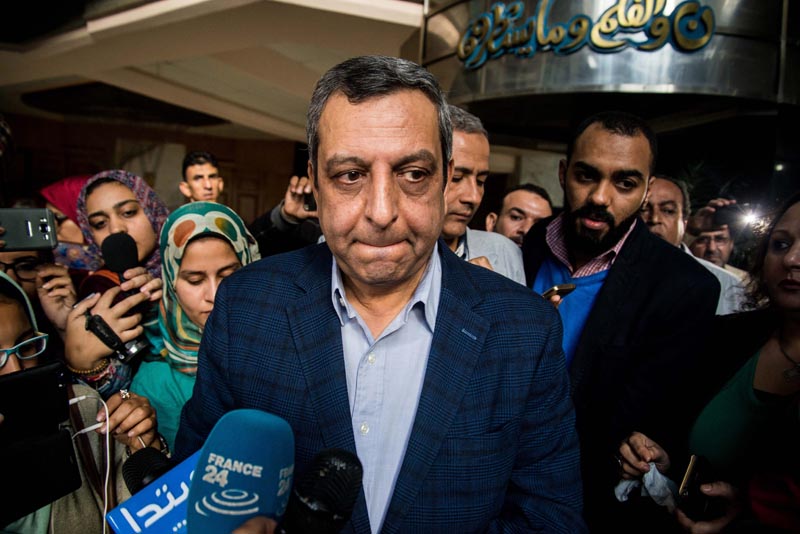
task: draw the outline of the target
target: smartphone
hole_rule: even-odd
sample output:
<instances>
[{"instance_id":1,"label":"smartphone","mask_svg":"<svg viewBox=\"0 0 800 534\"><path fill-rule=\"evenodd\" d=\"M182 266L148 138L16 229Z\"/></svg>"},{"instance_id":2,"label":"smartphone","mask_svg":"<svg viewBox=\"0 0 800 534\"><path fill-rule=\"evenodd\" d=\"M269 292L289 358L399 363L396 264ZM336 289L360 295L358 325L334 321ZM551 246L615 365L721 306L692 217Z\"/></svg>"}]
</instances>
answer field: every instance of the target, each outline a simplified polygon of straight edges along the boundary
<instances>
[{"instance_id":1,"label":"smartphone","mask_svg":"<svg viewBox=\"0 0 800 534\"><path fill-rule=\"evenodd\" d=\"M316 211L317 207L316 201L312 193L305 193L304 196L304 211Z\"/></svg>"},{"instance_id":2,"label":"smartphone","mask_svg":"<svg viewBox=\"0 0 800 534\"><path fill-rule=\"evenodd\" d=\"M44 208L1 208L0 213L0 227L4 228L5 232L0 238L7 243L2 251L41 250L52 250L57 244L57 228L53 212Z\"/></svg>"},{"instance_id":3,"label":"smartphone","mask_svg":"<svg viewBox=\"0 0 800 534\"><path fill-rule=\"evenodd\" d=\"M679 489L678 506L684 513L688 517L694 521L707 521L722 516L725 511L725 501L719 498L711 497L701 491L700 486L717 480L712 471L710 462L704 456L692 455Z\"/></svg>"},{"instance_id":4,"label":"smartphone","mask_svg":"<svg viewBox=\"0 0 800 534\"><path fill-rule=\"evenodd\" d=\"M556 285L550 288L543 293L542 297L548 300L554 296L558 296L563 297L575 290L576 285L571 283L562 284Z\"/></svg>"}]
</instances>

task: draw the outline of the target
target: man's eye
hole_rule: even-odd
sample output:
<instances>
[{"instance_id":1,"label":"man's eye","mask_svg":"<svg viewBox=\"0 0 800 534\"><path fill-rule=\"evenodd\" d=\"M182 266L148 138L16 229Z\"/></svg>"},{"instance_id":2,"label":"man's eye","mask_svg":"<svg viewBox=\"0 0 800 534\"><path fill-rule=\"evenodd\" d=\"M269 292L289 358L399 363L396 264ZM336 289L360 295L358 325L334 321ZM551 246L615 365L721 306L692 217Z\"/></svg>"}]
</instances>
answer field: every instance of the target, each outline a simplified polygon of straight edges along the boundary
<instances>
[{"instance_id":1,"label":"man's eye","mask_svg":"<svg viewBox=\"0 0 800 534\"><path fill-rule=\"evenodd\" d=\"M336 175L336 178L342 181L349 183L355 182L362 178L363 173L356 171L347 171Z\"/></svg>"},{"instance_id":2,"label":"man's eye","mask_svg":"<svg viewBox=\"0 0 800 534\"><path fill-rule=\"evenodd\" d=\"M460 182L463 178L463 176L461 175L456 175L454 174L451 179L452 180L450 181L455 183Z\"/></svg>"},{"instance_id":3,"label":"man's eye","mask_svg":"<svg viewBox=\"0 0 800 534\"><path fill-rule=\"evenodd\" d=\"M664 209L661 211L665 214L672 216L676 214L676 210L671 208L666 208L668 209Z\"/></svg>"},{"instance_id":4,"label":"man's eye","mask_svg":"<svg viewBox=\"0 0 800 534\"><path fill-rule=\"evenodd\" d=\"M411 169L411 170L402 171L401 175L407 179L414 182L422 181L429 176L429 172L425 170L421 169Z\"/></svg>"},{"instance_id":5,"label":"man's eye","mask_svg":"<svg viewBox=\"0 0 800 534\"><path fill-rule=\"evenodd\" d=\"M519 221L523 220L523 217L522 217L518 215L511 215L510 217L512 221L518 222Z\"/></svg>"},{"instance_id":6,"label":"man's eye","mask_svg":"<svg viewBox=\"0 0 800 534\"><path fill-rule=\"evenodd\" d=\"M618 187L623 190L630 190L635 188L637 183L633 180L620 180L622 181L618 182Z\"/></svg>"},{"instance_id":7,"label":"man's eye","mask_svg":"<svg viewBox=\"0 0 800 534\"><path fill-rule=\"evenodd\" d=\"M773 240L770 247L773 251L781 252L789 248L790 244L786 241L780 240Z\"/></svg>"}]
</instances>

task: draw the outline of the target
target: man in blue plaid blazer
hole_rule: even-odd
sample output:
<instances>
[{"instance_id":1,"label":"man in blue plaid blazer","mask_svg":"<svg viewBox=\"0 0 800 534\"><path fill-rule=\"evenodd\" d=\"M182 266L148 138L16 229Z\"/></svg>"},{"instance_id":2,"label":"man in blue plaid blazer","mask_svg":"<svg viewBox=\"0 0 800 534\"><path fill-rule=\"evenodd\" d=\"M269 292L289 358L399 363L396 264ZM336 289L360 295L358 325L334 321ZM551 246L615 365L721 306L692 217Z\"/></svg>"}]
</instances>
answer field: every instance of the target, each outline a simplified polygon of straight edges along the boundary
<instances>
[{"instance_id":1,"label":"man in blue plaid blazer","mask_svg":"<svg viewBox=\"0 0 800 534\"><path fill-rule=\"evenodd\" d=\"M358 454L364 466L364 485L345 532L369 533L426 532L583 532L579 454L561 340L561 323L553 307L522 286L488 270L459 260L439 239L444 211L443 189L447 172L452 172L450 120L444 98L434 78L417 64L395 58L366 57L350 59L330 70L318 83L309 110L309 169L326 243L265 259L241 269L222 284L201 345L195 393L184 409L176 446L179 459L198 450L218 419L230 409L255 408L275 414L289 421L296 439L295 473L301 477L318 451L341 447ZM252 519L237 532L272 532L273 522Z\"/></svg>"}]
</instances>

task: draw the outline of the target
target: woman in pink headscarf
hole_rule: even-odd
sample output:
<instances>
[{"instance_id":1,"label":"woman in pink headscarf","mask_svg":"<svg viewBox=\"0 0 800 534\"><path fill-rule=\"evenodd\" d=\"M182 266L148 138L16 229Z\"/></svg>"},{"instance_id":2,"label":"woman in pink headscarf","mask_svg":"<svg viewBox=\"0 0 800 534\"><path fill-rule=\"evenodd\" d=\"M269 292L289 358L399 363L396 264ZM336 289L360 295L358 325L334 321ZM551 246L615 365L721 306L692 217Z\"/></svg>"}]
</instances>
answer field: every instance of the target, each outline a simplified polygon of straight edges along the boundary
<instances>
[{"instance_id":1,"label":"woman in pink headscarf","mask_svg":"<svg viewBox=\"0 0 800 534\"><path fill-rule=\"evenodd\" d=\"M46 201L46 207L54 213L56 219L58 244L53 252L54 262L66 266L73 271L93 271L99 268L102 262L98 256L90 252L78 223L77 204L81 190L90 177L90 175L68 177L42 188L39 192Z\"/></svg>"}]
</instances>

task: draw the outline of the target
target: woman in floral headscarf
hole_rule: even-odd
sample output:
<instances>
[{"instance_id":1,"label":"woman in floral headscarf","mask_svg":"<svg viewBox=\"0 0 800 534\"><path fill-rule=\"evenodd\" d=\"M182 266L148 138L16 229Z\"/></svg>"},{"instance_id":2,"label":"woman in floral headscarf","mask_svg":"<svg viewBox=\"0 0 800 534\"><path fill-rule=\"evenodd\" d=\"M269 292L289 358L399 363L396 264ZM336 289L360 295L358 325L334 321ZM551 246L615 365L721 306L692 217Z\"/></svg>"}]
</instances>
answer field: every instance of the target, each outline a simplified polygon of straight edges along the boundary
<instances>
[{"instance_id":1,"label":"woman in floral headscarf","mask_svg":"<svg viewBox=\"0 0 800 534\"><path fill-rule=\"evenodd\" d=\"M211 202L194 202L183 206L174 211L167 220L161 232L160 243L164 288L159 315L159 324L166 351L163 359L143 362L133 381L132 390L150 399L158 414L160 432L172 447L177 431L182 407L192 394L197 366L198 349L206 320L213 309L215 295L220 283L239 268L260 258L254 240L239 216L226 206Z\"/></svg>"},{"instance_id":2,"label":"woman in floral headscarf","mask_svg":"<svg viewBox=\"0 0 800 534\"><path fill-rule=\"evenodd\" d=\"M68 316L65 344L65 356L72 372L75 377L93 386L105 398L130 384L134 367L113 356L115 352L96 335L87 335L90 315L98 315L123 342L141 339L142 329L150 342L136 344L139 350L146 348L155 354L161 351L160 336L157 323L157 307L153 304L161 299L161 267L158 237L169 210L142 178L122 170L109 170L91 177L82 188L77 201L77 219L90 253L100 257L102 243L113 234L124 233L131 237L136 245L139 266L125 271L122 285L118 274L103 267L83 280L78 290L78 298L83 300Z\"/></svg>"}]
</instances>

